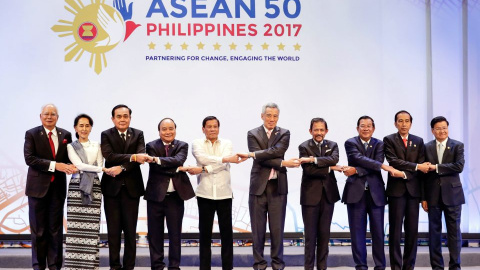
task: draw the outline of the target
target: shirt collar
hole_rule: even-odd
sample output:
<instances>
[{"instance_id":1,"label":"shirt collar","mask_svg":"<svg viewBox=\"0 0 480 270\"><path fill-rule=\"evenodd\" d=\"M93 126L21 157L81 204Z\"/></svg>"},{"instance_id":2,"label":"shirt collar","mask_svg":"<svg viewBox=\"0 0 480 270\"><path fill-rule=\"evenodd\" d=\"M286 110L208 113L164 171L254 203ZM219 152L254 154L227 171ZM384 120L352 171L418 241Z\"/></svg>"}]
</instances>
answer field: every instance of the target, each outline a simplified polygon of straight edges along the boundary
<instances>
[{"instance_id":1,"label":"shirt collar","mask_svg":"<svg viewBox=\"0 0 480 270\"><path fill-rule=\"evenodd\" d=\"M128 129L123 132L122 132L117 129L118 134L119 132L120 137L122 133L125 134L126 137L127 133Z\"/></svg>"},{"instance_id":2,"label":"shirt collar","mask_svg":"<svg viewBox=\"0 0 480 270\"><path fill-rule=\"evenodd\" d=\"M443 142L439 142L438 140L435 140L436 142L437 147L440 143L441 144L445 146L446 146L448 140L448 136Z\"/></svg>"},{"instance_id":3,"label":"shirt collar","mask_svg":"<svg viewBox=\"0 0 480 270\"><path fill-rule=\"evenodd\" d=\"M215 140L214 144L218 142L219 143L220 143L222 139L219 137L218 137L216 141ZM207 143L205 142L210 142L211 144L211 141L205 137L204 142Z\"/></svg>"},{"instance_id":4,"label":"shirt collar","mask_svg":"<svg viewBox=\"0 0 480 270\"><path fill-rule=\"evenodd\" d=\"M49 132L53 132L52 133L53 136L57 136L57 131L55 126L54 129L50 131L51 130L48 130L44 125L43 127L48 137Z\"/></svg>"},{"instance_id":5,"label":"shirt collar","mask_svg":"<svg viewBox=\"0 0 480 270\"><path fill-rule=\"evenodd\" d=\"M317 140L312 139L313 141L316 145L318 148L318 146L323 144L323 140L320 142L315 141Z\"/></svg>"},{"instance_id":6,"label":"shirt collar","mask_svg":"<svg viewBox=\"0 0 480 270\"><path fill-rule=\"evenodd\" d=\"M167 143L162 140L162 142L164 146L166 145L170 145L174 142L173 141L169 143Z\"/></svg>"},{"instance_id":7,"label":"shirt collar","mask_svg":"<svg viewBox=\"0 0 480 270\"><path fill-rule=\"evenodd\" d=\"M266 133L268 133L269 130L263 125L263 127ZM275 127L271 130L273 134L273 130L274 131L276 127Z\"/></svg>"},{"instance_id":8,"label":"shirt collar","mask_svg":"<svg viewBox=\"0 0 480 270\"><path fill-rule=\"evenodd\" d=\"M360 138L360 139L363 145L364 144L367 143L368 145L371 139L367 141L364 141L364 140Z\"/></svg>"},{"instance_id":9,"label":"shirt collar","mask_svg":"<svg viewBox=\"0 0 480 270\"><path fill-rule=\"evenodd\" d=\"M405 137L401 137L403 136L399 134L399 136L403 139L409 140L408 139L409 135L408 133Z\"/></svg>"}]
</instances>

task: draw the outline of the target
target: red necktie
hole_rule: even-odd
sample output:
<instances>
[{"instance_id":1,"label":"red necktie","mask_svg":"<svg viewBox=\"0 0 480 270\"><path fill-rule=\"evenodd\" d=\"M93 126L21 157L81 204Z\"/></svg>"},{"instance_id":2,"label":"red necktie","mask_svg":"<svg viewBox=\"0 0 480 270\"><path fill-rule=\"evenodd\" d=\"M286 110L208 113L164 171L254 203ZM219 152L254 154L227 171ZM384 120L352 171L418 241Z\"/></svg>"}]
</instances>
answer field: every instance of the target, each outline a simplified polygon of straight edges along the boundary
<instances>
[{"instance_id":1,"label":"red necktie","mask_svg":"<svg viewBox=\"0 0 480 270\"><path fill-rule=\"evenodd\" d=\"M407 148L407 140L408 139L404 138L402 139L406 148Z\"/></svg>"},{"instance_id":2,"label":"red necktie","mask_svg":"<svg viewBox=\"0 0 480 270\"><path fill-rule=\"evenodd\" d=\"M55 146L53 142L52 137L51 137L53 133L51 132L48 133L50 147L52 152L53 158L54 160L55 158ZM51 182L53 182L55 177L54 174L53 174L51 178Z\"/></svg>"}]
</instances>

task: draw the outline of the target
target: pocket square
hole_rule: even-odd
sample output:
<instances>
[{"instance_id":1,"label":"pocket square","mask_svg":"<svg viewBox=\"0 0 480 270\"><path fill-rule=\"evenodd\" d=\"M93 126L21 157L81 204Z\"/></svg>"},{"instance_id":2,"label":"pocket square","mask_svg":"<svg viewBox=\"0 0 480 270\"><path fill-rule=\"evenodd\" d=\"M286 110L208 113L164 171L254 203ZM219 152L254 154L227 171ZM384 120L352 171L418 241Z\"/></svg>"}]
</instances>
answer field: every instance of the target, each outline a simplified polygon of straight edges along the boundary
<instances>
[{"instance_id":1,"label":"pocket square","mask_svg":"<svg viewBox=\"0 0 480 270\"><path fill-rule=\"evenodd\" d=\"M63 139L63 144L67 144L68 143L67 139Z\"/></svg>"},{"instance_id":2,"label":"pocket square","mask_svg":"<svg viewBox=\"0 0 480 270\"><path fill-rule=\"evenodd\" d=\"M332 149L328 149L324 152L326 153L330 152Z\"/></svg>"}]
</instances>

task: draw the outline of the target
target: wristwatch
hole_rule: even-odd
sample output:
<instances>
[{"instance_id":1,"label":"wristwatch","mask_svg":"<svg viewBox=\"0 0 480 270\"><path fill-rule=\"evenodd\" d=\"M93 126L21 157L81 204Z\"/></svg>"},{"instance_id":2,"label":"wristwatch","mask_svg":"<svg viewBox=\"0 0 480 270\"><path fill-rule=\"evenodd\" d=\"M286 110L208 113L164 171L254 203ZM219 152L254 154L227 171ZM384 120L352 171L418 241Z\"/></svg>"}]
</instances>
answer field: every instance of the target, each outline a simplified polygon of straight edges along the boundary
<instances>
[{"instance_id":1,"label":"wristwatch","mask_svg":"<svg viewBox=\"0 0 480 270\"><path fill-rule=\"evenodd\" d=\"M126 168L122 165L119 167L123 170L121 171L126 171Z\"/></svg>"},{"instance_id":2,"label":"wristwatch","mask_svg":"<svg viewBox=\"0 0 480 270\"><path fill-rule=\"evenodd\" d=\"M205 173L206 171L204 166L202 166L202 173Z\"/></svg>"}]
</instances>

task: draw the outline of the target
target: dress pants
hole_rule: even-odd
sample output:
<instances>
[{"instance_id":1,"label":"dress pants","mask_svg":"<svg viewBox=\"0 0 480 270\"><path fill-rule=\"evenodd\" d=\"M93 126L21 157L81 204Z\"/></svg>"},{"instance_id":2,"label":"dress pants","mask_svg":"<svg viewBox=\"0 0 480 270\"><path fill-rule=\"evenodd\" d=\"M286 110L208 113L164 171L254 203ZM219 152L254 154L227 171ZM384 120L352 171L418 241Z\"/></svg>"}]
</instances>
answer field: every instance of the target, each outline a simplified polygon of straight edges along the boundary
<instances>
[{"instance_id":1,"label":"dress pants","mask_svg":"<svg viewBox=\"0 0 480 270\"><path fill-rule=\"evenodd\" d=\"M151 265L151 269L162 269L165 267L164 258L164 241L165 219L167 224L169 242L168 269L179 269L181 258L181 238L182 224L184 212L184 202L179 196L177 192L172 192L167 194L162 202L147 200L148 235Z\"/></svg>"},{"instance_id":2,"label":"dress pants","mask_svg":"<svg viewBox=\"0 0 480 270\"><path fill-rule=\"evenodd\" d=\"M232 199L214 200L198 197L197 198L199 213L199 222L200 244L200 270L211 270L211 248L212 232L215 213L216 211L218 218L218 222L221 238L221 247L222 269L227 270L233 269L233 241L232 218Z\"/></svg>"},{"instance_id":3,"label":"dress pants","mask_svg":"<svg viewBox=\"0 0 480 270\"><path fill-rule=\"evenodd\" d=\"M264 269L267 267L267 263L264 257L264 246L266 233L267 215L271 240L271 265L273 269L282 269L286 266L283 260L283 241L287 199L287 194L278 194L278 179L272 179L268 181L264 194L258 196L250 194L249 199L249 206L253 243L254 269Z\"/></svg>"},{"instance_id":4,"label":"dress pants","mask_svg":"<svg viewBox=\"0 0 480 270\"><path fill-rule=\"evenodd\" d=\"M134 269L135 265L136 251L136 229L138 216L139 198L131 198L125 186L123 186L117 195L112 197L108 196L104 196L104 207L107 224L108 233L109 255L109 260L110 268L115 269L123 268L120 262L121 234L123 230L124 236L124 244L123 269L128 270Z\"/></svg>"},{"instance_id":5,"label":"dress pants","mask_svg":"<svg viewBox=\"0 0 480 270\"><path fill-rule=\"evenodd\" d=\"M412 270L415 266L417 252L418 228L420 198L413 197L406 192L402 197L389 197L389 245L390 265L392 270ZM402 257L401 248L402 224L404 228L405 234L404 249L403 260Z\"/></svg>"},{"instance_id":6,"label":"dress pants","mask_svg":"<svg viewBox=\"0 0 480 270\"><path fill-rule=\"evenodd\" d=\"M372 239L372 254L375 265L374 270L382 270L386 268L386 262L384 248L384 206L376 206L370 194L370 190L366 190L359 202L347 204L347 209L352 243L351 244L353 258L356 265L355 268L364 270L368 270L367 261L366 241L367 219L367 214L368 214Z\"/></svg>"},{"instance_id":7,"label":"dress pants","mask_svg":"<svg viewBox=\"0 0 480 270\"><path fill-rule=\"evenodd\" d=\"M46 269L47 267L51 269L59 269L62 267L63 259L63 213L65 199L60 195L66 192L59 189L66 187L60 184L61 179L51 182L47 194L42 198L28 197L29 211L29 217L32 245L32 265L33 269Z\"/></svg>"},{"instance_id":8,"label":"dress pants","mask_svg":"<svg viewBox=\"0 0 480 270\"><path fill-rule=\"evenodd\" d=\"M446 228L447 230L447 244L449 251L450 258L449 265L450 270L461 268L461 260L460 255L462 243L461 229L460 226L462 205L454 206L446 206L440 201L437 206L428 206L429 228L429 245L430 261L432 269L436 270L439 269L444 269L444 262L442 254L441 245L442 219L442 212L444 212Z\"/></svg>"},{"instance_id":9,"label":"dress pants","mask_svg":"<svg viewBox=\"0 0 480 270\"><path fill-rule=\"evenodd\" d=\"M305 269L314 269L315 261L315 252L316 250L317 269L327 269L327 259L329 251L328 245L330 237L330 230L334 207L334 203L329 203L326 197L325 190L322 188L322 196L320 202L316 205L312 206L308 205L302 205L302 214L304 223L305 245L305 261L304 263Z\"/></svg>"}]
</instances>

